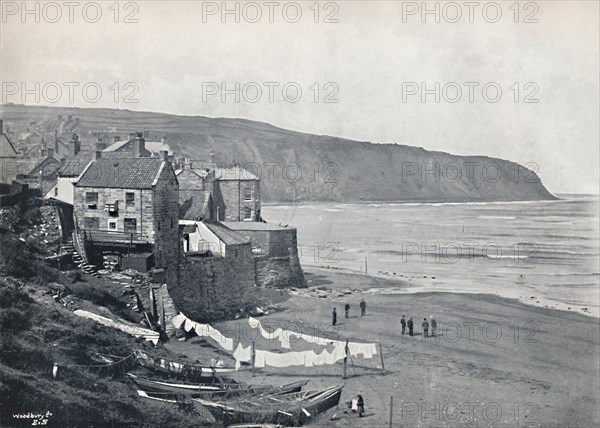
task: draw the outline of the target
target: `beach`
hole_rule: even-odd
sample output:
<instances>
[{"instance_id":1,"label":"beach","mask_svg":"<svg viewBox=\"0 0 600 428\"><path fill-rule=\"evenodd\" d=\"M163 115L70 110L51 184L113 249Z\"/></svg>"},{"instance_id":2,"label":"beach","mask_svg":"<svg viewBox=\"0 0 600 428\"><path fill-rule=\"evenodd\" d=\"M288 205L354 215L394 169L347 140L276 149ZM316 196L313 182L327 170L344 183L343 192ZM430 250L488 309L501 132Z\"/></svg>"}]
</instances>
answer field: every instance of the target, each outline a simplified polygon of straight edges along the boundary
<instances>
[{"instance_id":1,"label":"beach","mask_svg":"<svg viewBox=\"0 0 600 428\"><path fill-rule=\"evenodd\" d=\"M408 282L312 267L304 269L310 288L291 291L289 298L258 318L269 332L278 327L333 339L380 344L383 351L383 370L380 353L368 359L359 356L348 361L346 379L342 379L343 363L310 367L264 368L253 370L245 365L235 375L236 380L249 383L283 384L302 379L311 380L306 388L313 389L345 383L335 421L321 420L314 425L341 426L389 426L390 418L393 426L597 426L600 422L598 411L600 400L599 374L600 334L598 319L578 313L532 306L496 295L440 292L399 294L386 294L385 290L411 286ZM202 362L218 356L227 366L235 363L230 354L197 337L185 341L172 340L165 346L183 361ZM247 347L254 339L256 348L285 353L278 342L256 337L256 330L249 329L247 317L213 325L221 331ZM363 394L367 413L364 418L346 411L345 402L358 394ZM439 322L437 336L424 339L420 336L422 319L431 316ZM400 335L401 315L414 318L416 336ZM292 345L292 350L319 349L318 345L309 345L300 340ZM335 328L331 324L332 307L337 307L338 322ZM361 318L359 304L361 298L367 303L366 315ZM344 316L344 303L351 304L348 320Z\"/></svg>"}]
</instances>

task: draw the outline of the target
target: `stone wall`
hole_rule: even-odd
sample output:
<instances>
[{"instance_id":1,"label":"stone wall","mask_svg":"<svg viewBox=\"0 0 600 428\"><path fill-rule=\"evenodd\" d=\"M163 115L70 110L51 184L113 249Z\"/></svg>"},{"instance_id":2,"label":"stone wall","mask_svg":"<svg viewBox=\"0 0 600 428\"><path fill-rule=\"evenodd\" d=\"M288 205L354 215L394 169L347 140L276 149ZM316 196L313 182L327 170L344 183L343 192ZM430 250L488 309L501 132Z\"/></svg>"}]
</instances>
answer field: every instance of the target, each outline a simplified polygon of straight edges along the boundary
<instances>
[{"instance_id":1,"label":"stone wall","mask_svg":"<svg viewBox=\"0 0 600 428\"><path fill-rule=\"evenodd\" d=\"M299 288L306 287L306 283L297 253L287 256L279 257L261 256L257 254L254 258L256 275L255 280L257 285L262 287L281 288L289 288L294 287Z\"/></svg>"},{"instance_id":2,"label":"stone wall","mask_svg":"<svg viewBox=\"0 0 600 428\"><path fill-rule=\"evenodd\" d=\"M247 207L251 209L252 215L251 221L257 221L260 215L260 180L220 180L218 181L225 207L225 221L244 221L244 208ZM244 200L244 188L252 188L252 200L248 201Z\"/></svg>"},{"instance_id":3,"label":"stone wall","mask_svg":"<svg viewBox=\"0 0 600 428\"><path fill-rule=\"evenodd\" d=\"M224 223L250 241L253 249L256 277L256 285L264 287L284 288L295 287L305 287L306 285L298 254L297 243L297 230L292 227L284 227L259 223Z\"/></svg>"},{"instance_id":4,"label":"stone wall","mask_svg":"<svg viewBox=\"0 0 600 428\"><path fill-rule=\"evenodd\" d=\"M228 249L227 253L232 255L224 258L220 257L209 257L187 256L180 265L178 282L169 282L169 292L179 310L186 314L190 318L200 322L209 322L229 318L242 308L252 307L255 303L253 290L255 286L255 279L254 262L252 257L250 244L243 244L237 251L237 258L234 256L236 252Z\"/></svg>"},{"instance_id":5,"label":"stone wall","mask_svg":"<svg viewBox=\"0 0 600 428\"><path fill-rule=\"evenodd\" d=\"M175 176L173 169L166 163L153 190L153 222L155 246L155 262L157 267L161 267L166 269L175 268L179 260L180 243L179 238L178 213L179 207L178 182Z\"/></svg>"}]
</instances>

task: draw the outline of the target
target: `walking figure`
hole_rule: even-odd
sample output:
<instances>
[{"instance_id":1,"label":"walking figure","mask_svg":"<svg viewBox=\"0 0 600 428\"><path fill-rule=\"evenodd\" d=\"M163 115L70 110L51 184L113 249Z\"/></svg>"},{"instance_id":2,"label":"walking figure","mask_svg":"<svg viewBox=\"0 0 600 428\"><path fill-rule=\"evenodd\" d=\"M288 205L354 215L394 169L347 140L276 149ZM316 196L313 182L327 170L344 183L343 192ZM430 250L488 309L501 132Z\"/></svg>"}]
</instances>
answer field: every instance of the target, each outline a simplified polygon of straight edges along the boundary
<instances>
[{"instance_id":1,"label":"walking figure","mask_svg":"<svg viewBox=\"0 0 600 428\"><path fill-rule=\"evenodd\" d=\"M422 323L422 330L423 338L427 338L428 336L429 324L426 318L424 318L424 320Z\"/></svg>"},{"instance_id":2,"label":"walking figure","mask_svg":"<svg viewBox=\"0 0 600 428\"><path fill-rule=\"evenodd\" d=\"M366 312L366 303L363 298L362 300L361 298L360 306L361 312L361 316L364 316Z\"/></svg>"},{"instance_id":3,"label":"walking figure","mask_svg":"<svg viewBox=\"0 0 600 428\"><path fill-rule=\"evenodd\" d=\"M437 324L436 320L431 315L431 324L432 336L436 336Z\"/></svg>"},{"instance_id":4,"label":"walking figure","mask_svg":"<svg viewBox=\"0 0 600 428\"><path fill-rule=\"evenodd\" d=\"M401 326L401 334L404 335L406 330L406 324L405 315L402 315L400 322Z\"/></svg>"},{"instance_id":5,"label":"walking figure","mask_svg":"<svg viewBox=\"0 0 600 428\"><path fill-rule=\"evenodd\" d=\"M337 312L335 306L332 312L332 325L335 326L337 321Z\"/></svg>"},{"instance_id":6,"label":"walking figure","mask_svg":"<svg viewBox=\"0 0 600 428\"><path fill-rule=\"evenodd\" d=\"M414 326L412 317L410 317L407 323L407 324L409 331L409 336L413 336L413 326Z\"/></svg>"},{"instance_id":7,"label":"walking figure","mask_svg":"<svg viewBox=\"0 0 600 428\"><path fill-rule=\"evenodd\" d=\"M345 318L348 318L349 316L349 311L350 307L349 303L346 303L345 306Z\"/></svg>"}]
</instances>

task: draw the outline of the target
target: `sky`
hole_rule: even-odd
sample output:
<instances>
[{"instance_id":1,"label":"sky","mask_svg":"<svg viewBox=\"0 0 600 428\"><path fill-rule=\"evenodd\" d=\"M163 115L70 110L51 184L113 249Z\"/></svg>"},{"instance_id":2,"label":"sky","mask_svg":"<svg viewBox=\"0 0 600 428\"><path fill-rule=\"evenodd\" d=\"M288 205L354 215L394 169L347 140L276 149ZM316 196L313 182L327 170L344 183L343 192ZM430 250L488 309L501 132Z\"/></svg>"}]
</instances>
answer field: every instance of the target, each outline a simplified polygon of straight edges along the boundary
<instances>
[{"instance_id":1,"label":"sky","mask_svg":"<svg viewBox=\"0 0 600 428\"><path fill-rule=\"evenodd\" d=\"M516 3L512 1L479 2L471 8L463 2L426 2L395 2L349 1L327 2L202 2L198 1L78 2L25 2L1 1L0 72L3 102L72 107L103 107L217 117L241 117L304 132L381 143L405 144L463 155L484 155L509 159L535 169L550 192L599 193L600 180L599 33L599 1L541 1Z\"/></svg>"}]
</instances>

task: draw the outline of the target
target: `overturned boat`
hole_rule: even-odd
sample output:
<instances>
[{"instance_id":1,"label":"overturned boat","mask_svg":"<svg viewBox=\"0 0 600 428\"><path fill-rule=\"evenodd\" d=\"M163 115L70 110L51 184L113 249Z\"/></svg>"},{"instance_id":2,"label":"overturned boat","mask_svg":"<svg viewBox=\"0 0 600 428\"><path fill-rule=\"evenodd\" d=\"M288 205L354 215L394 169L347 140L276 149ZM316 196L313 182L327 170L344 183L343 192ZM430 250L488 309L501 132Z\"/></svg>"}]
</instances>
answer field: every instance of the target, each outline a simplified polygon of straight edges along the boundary
<instances>
[{"instance_id":1,"label":"overturned boat","mask_svg":"<svg viewBox=\"0 0 600 428\"><path fill-rule=\"evenodd\" d=\"M237 383L200 384L182 383L160 380L156 380L144 378L128 372L127 376L133 380L150 398L156 398L173 399L177 396L183 395L189 398L193 397L200 398L210 398L217 397L224 399L244 396L267 395L278 395L299 392L308 383L308 379L279 386L267 385L252 385Z\"/></svg>"},{"instance_id":2,"label":"overturned boat","mask_svg":"<svg viewBox=\"0 0 600 428\"><path fill-rule=\"evenodd\" d=\"M134 353L135 358L140 365L151 372L161 374L169 377L184 378L192 382L205 383L212 383L216 382L223 383L221 376L235 371L234 367L222 367L202 366L174 361L159 357L154 357L143 351L137 349ZM230 383L236 383L232 381L227 381Z\"/></svg>"},{"instance_id":3,"label":"overturned boat","mask_svg":"<svg viewBox=\"0 0 600 428\"><path fill-rule=\"evenodd\" d=\"M322 418L332 409L338 406L344 385L338 385L324 389L277 395L267 395L238 399L215 401L199 398L192 399L198 413L202 414L206 408L216 420L228 425L244 423L261 424L280 424L286 426L299 426L309 422L315 422Z\"/></svg>"}]
</instances>

